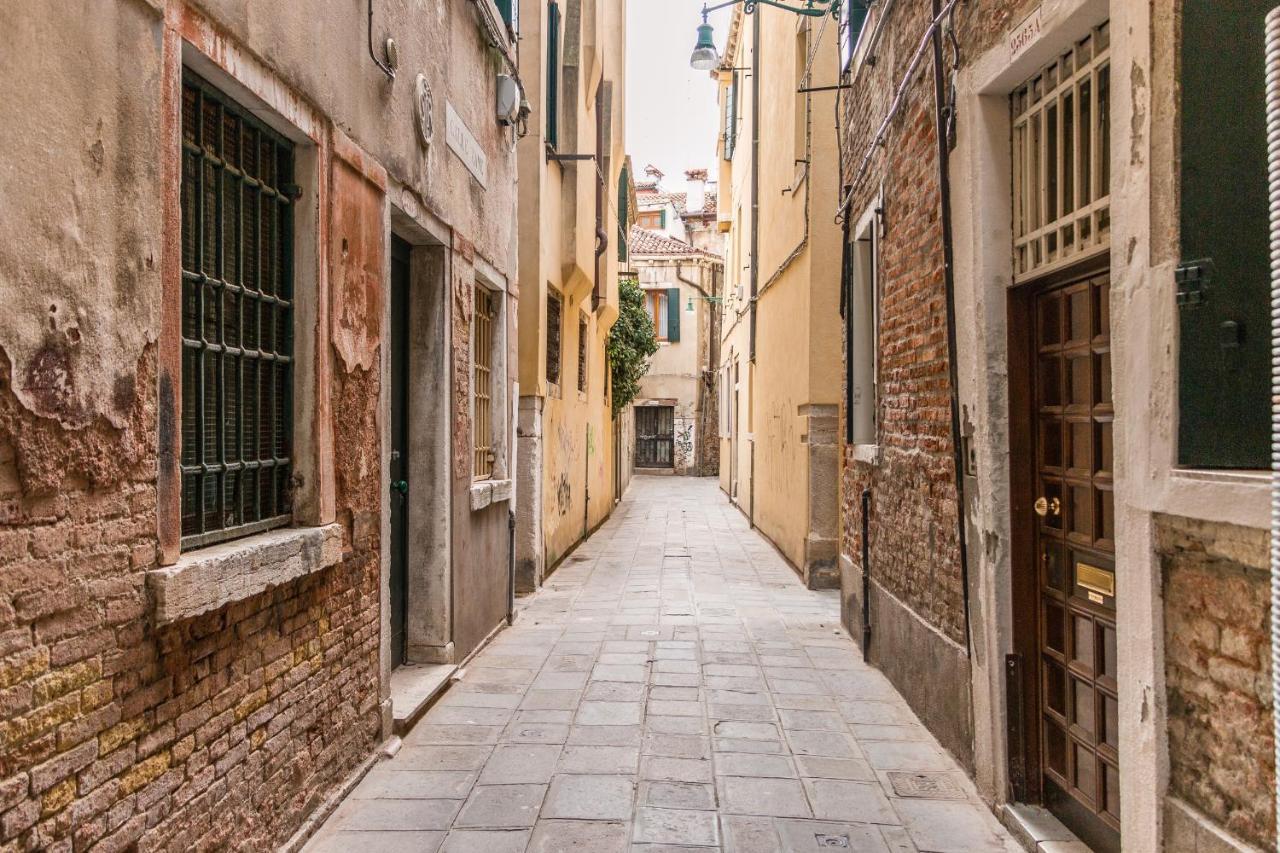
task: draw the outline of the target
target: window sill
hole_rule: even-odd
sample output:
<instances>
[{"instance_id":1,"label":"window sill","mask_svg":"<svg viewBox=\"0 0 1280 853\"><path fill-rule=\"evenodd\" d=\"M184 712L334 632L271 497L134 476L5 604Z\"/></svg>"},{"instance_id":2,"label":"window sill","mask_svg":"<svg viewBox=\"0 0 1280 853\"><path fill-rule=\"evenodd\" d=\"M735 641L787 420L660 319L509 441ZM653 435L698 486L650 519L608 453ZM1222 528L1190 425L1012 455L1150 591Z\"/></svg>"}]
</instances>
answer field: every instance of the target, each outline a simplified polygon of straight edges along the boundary
<instances>
[{"instance_id":1,"label":"window sill","mask_svg":"<svg viewBox=\"0 0 1280 853\"><path fill-rule=\"evenodd\" d=\"M319 527L279 529L186 553L175 564L148 572L148 583L155 596L154 614L157 624L167 624L213 611L336 564L342 556L342 527L336 523Z\"/></svg>"},{"instance_id":2,"label":"window sill","mask_svg":"<svg viewBox=\"0 0 1280 853\"><path fill-rule=\"evenodd\" d=\"M486 480L473 483L470 490L472 512L481 510L493 504L509 500L512 493L512 480Z\"/></svg>"}]
</instances>

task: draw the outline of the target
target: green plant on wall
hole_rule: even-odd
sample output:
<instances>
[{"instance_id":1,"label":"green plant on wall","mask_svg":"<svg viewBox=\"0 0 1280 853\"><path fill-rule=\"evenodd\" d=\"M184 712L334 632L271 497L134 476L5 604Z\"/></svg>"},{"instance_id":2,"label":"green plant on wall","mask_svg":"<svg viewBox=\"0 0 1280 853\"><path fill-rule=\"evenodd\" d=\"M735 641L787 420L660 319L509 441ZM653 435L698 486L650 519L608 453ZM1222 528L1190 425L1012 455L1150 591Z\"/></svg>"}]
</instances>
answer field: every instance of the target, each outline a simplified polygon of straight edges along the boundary
<instances>
[{"instance_id":1,"label":"green plant on wall","mask_svg":"<svg viewBox=\"0 0 1280 853\"><path fill-rule=\"evenodd\" d=\"M620 315L608 334L607 351L611 373L612 397L612 412L615 417L633 400L639 391L640 381L647 371L649 359L658 349L653 320L646 311L643 294L636 279L624 276L619 283Z\"/></svg>"}]
</instances>

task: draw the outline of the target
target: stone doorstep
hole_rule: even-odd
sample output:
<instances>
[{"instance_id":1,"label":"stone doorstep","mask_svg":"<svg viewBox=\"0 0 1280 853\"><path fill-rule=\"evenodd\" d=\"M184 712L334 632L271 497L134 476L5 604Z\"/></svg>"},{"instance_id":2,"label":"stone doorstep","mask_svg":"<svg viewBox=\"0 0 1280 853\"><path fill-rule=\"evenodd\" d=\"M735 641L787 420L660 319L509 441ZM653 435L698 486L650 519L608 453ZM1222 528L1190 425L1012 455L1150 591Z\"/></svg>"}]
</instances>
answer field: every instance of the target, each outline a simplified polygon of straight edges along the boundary
<instances>
[{"instance_id":1,"label":"stone doorstep","mask_svg":"<svg viewBox=\"0 0 1280 853\"><path fill-rule=\"evenodd\" d=\"M1010 832L1016 841L1031 853L1090 853L1091 849L1081 841L1047 809L1039 806L1018 803L1004 805L998 814L1000 821Z\"/></svg>"},{"instance_id":2,"label":"stone doorstep","mask_svg":"<svg viewBox=\"0 0 1280 853\"><path fill-rule=\"evenodd\" d=\"M405 664L393 670L390 677L390 696L392 705L393 733L403 736L426 712L449 685L451 676L459 669L455 664Z\"/></svg>"}]
</instances>

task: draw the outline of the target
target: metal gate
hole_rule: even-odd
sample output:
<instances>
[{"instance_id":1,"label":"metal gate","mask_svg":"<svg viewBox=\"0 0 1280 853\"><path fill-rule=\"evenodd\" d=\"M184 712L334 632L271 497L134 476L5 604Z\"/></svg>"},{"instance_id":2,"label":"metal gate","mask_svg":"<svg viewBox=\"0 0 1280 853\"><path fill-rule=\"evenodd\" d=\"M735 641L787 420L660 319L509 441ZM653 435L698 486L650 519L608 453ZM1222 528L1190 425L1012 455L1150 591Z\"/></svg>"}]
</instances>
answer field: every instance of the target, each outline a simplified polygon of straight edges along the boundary
<instances>
[{"instance_id":1,"label":"metal gate","mask_svg":"<svg viewBox=\"0 0 1280 853\"><path fill-rule=\"evenodd\" d=\"M635 467L640 468L673 468L674 420L674 408L669 406L644 406L635 408L636 424L636 454Z\"/></svg>"}]
</instances>

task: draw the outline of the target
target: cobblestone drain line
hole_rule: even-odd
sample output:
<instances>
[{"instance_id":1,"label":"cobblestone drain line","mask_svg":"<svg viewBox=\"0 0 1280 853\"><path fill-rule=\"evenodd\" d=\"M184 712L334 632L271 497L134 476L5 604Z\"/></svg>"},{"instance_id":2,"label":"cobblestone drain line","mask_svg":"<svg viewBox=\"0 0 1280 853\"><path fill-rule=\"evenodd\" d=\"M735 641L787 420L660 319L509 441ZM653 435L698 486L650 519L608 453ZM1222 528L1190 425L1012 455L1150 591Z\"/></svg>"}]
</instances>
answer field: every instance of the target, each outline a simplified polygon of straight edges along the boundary
<instances>
[{"instance_id":1,"label":"cobblestone drain line","mask_svg":"<svg viewBox=\"0 0 1280 853\"><path fill-rule=\"evenodd\" d=\"M863 851L1020 851L979 799L968 779L928 734L882 675L867 667L840 623L838 594L810 591L720 493L714 479L638 478L610 520L523 605L518 621L471 662L462 678L407 736L399 753L370 772L305 848L312 853L611 851L725 850L746 853L844 849Z\"/></svg>"}]
</instances>

